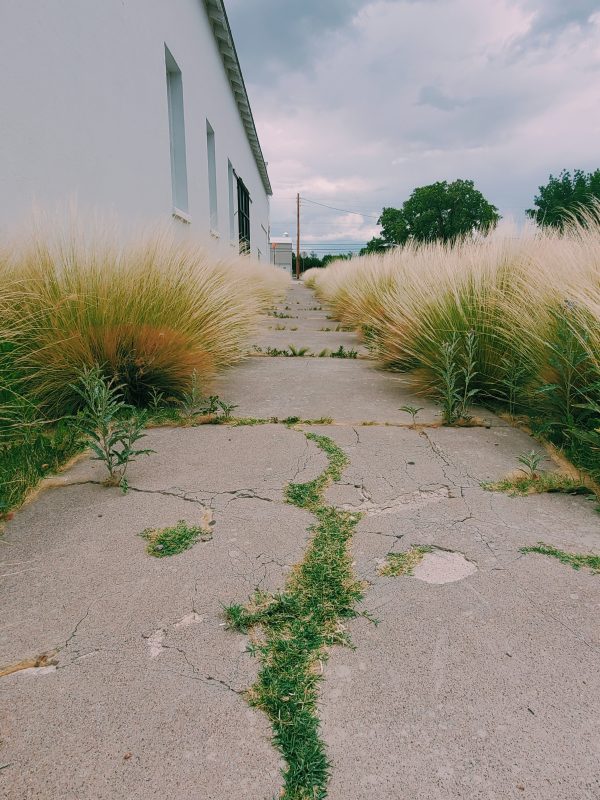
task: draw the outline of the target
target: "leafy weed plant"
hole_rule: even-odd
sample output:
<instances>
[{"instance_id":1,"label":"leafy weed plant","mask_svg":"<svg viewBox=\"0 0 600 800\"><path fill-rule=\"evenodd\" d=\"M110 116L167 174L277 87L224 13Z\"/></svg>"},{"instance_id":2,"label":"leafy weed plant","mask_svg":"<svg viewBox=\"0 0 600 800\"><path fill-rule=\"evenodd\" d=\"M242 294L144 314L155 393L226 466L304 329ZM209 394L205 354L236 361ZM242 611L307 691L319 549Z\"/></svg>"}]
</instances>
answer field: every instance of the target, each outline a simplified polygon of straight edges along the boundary
<instances>
[{"instance_id":1,"label":"leafy weed plant","mask_svg":"<svg viewBox=\"0 0 600 800\"><path fill-rule=\"evenodd\" d=\"M474 331L470 331L462 338L455 334L441 345L439 362L434 366L435 380L433 391L441 407L445 425L455 425L461 422L468 422L470 418L468 411L469 406L476 398L478 391L474 386L474 380L477 374L475 367L476 363L476 339Z\"/></svg>"},{"instance_id":2,"label":"leafy weed plant","mask_svg":"<svg viewBox=\"0 0 600 800\"><path fill-rule=\"evenodd\" d=\"M108 472L108 477L104 483L108 486L120 486L125 493L128 487L126 475L129 465L141 456L148 455L155 451L147 449L136 449L136 443L146 436L143 432L147 417L130 406L122 399L119 386L115 386L104 378L99 368L84 369L78 384L73 385L73 391L79 395L84 406L75 420L75 425L86 438L86 442L94 454L91 459L103 462Z\"/></svg>"},{"instance_id":3,"label":"leafy weed plant","mask_svg":"<svg viewBox=\"0 0 600 800\"><path fill-rule=\"evenodd\" d=\"M414 428L416 425L416 418L419 412L423 410L423 407L416 407L408 405L403 405L399 410L403 411L411 416L412 420L412 427Z\"/></svg>"}]
</instances>

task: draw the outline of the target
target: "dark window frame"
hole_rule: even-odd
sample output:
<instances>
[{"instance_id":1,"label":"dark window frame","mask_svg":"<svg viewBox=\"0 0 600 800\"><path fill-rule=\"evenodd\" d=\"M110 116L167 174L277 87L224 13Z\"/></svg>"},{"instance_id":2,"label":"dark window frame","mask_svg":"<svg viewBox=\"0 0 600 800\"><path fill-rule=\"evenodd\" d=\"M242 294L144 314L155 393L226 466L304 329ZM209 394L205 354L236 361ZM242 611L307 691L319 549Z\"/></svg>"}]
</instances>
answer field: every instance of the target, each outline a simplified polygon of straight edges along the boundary
<instances>
[{"instance_id":1,"label":"dark window frame","mask_svg":"<svg viewBox=\"0 0 600 800\"><path fill-rule=\"evenodd\" d=\"M251 201L249 192L241 178L237 177L238 213L239 244L240 248L240 253L250 253L251 245L250 205Z\"/></svg>"}]
</instances>

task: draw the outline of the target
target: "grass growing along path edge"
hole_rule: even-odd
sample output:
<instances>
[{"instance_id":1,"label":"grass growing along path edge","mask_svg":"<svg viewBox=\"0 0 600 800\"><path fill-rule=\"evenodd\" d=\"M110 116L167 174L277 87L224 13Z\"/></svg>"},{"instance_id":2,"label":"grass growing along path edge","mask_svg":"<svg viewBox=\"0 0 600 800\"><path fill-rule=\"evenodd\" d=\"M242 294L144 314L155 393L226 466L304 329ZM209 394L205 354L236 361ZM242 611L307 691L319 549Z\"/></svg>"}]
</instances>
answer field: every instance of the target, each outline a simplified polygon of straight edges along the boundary
<instances>
[{"instance_id":1,"label":"grass growing along path edge","mask_svg":"<svg viewBox=\"0 0 600 800\"><path fill-rule=\"evenodd\" d=\"M539 545L521 548L520 553L527 554L533 553L554 558L578 571L582 568L587 568L591 570L593 574L600 574L600 555L588 554L569 553L540 542Z\"/></svg>"},{"instance_id":2,"label":"grass growing along path edge","mask_svg":"<svg viewBox=\"0 0 600 800\"><path fill-rule=\"evenodd\" d=\"M246 606L234 605L227 609L226 615L231 628L252 635L251 651L262 661L257 681L247 694L250 704L266 713L274 730L273 741L285 760L283 800L321 800L326 797L331 766L321 736L317 709L319 685L322 679L322 664L327 658L327 648L335 644L350 645L342 621L358 616L354 606L363 597L363 587L354 574L348 546L361 515L339 510L325 503L324 492L330 484L340 479L348 460L346 455L330 438L312 433L304 433L307 439L314 442L328 457L328 467L315 480L306 483L287 485L286 502L314 513L317 522L309 529L313 535L303 561L295 566L282 593L270 594L257 591Z\"/></svg>"}]
</instances>

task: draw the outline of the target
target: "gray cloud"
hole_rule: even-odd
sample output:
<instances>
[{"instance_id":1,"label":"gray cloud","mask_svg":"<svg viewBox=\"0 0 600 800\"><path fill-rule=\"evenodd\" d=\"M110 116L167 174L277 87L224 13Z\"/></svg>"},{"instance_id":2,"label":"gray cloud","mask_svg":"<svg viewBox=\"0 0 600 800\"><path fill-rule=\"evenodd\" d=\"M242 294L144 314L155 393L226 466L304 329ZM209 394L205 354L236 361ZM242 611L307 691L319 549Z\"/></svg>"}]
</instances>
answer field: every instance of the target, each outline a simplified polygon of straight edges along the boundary
<instances>
[{"instance_id":1,"label":"gray cloud","mask_svg":"<svg viewBox=\"0 0 600 800\"><path fill-rule=\"evenodd\" d=\"M279 0L229 0L228 6L275 192L272 217L274 234L295 229L293 197L297 191L314 200L365 213L365 219L308 206L303 211L308 238L319 241L364 241L374 233L373 219L384 205L400 205L416 186L443 179L470 178L506 214L521 217L541 182L564 167L594 169L600 166L596 147L600 132L600 57L597 46L600 34L599 0L488 0L372 0L298 4Z\"/></svg>"},{"instance_id":2,"label":"gray cloud","mask_svg":"<svg viewBox=\"0 0 600 800\"><path fill-rule=\"evenodd\" d=\"M422 87L419 93L418 102L421 105L428 105L439 110L446 111L452 111L466 104L464 102L450 97L438 87L429 85Z\"/></svg>"},{"instance_id":3,"label":"gray cloud","mask_svg":"<svg viewBox=\"0 0 600 800\"><path fill-rule=\"evenodd\" d=\"M241 62L252 76L252 80L266 80L283 68L292 69L302 68L309 64L322 45L323 36L344 27L360 8L368 4L368 0L305 0L301 2L283 2L279 0L229 0L227 7Z\"/></svg>"},{"instance_id":4,"label":"gray cloud","mask_svg":"<svg viewBox=\"0 0 600 800\"><path fill-rule=\"evenodd\" d=\"M600 10L598 0L531 0L526 4L536 15L528 39L533 40L543 37L554 37L562 32L570 25L585 26L589 21L591 16Z\"/></svg>"}]
</instances>

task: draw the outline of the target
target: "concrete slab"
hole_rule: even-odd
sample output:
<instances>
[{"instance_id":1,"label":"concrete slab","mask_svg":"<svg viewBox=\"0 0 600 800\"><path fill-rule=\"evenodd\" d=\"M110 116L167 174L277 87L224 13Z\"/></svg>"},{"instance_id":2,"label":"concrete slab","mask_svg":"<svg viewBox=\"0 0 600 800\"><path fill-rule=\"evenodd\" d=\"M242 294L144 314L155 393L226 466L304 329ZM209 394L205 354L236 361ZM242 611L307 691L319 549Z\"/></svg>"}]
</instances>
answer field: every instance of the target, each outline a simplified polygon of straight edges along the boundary
<instances>
[{"instance_id":1,"label":"concrete slab","mask_svg":"<svg viewBox=\"0 0 600 800\"><path fill-rule=\"evenodd\" d=\"M16 515L2 540L3 624L0 633L0 668L50 652L54 670L18 672L2 679L3 733L0 761L10 765L0 772L2 796L15 800L26 797L65 798L208 798L272 797L279 792L281 763L270 744L271 728L263 716L249 709L241 694L255 679L257 664L246 652L246 639L223 628L223 605L243 601L258 587L273 591L281 586L291 565L302 558L312 516L282 502L282 489L289 481L313 479L324 468L324 457L300 434L278 426L232 429L211 427L152 431L144 442L158 452L132 466L128 495L91 483L104 477L98 463L81 462L64 479L74 484L46 492ZM171 525L182 519L198 525L208 508L214 519L213 538L174 558L158 560L148 556L139 534L144 528Z\"/></svg>"},{"instance_id":2,"label":"concrete slab","mask_svg":"<svg viewBox=\"0 0 600 800\"><path fill-rule=\"evenodd\" d=\"M309 331L329 334L336 333L344 333L349 331L341 330L346 327L335 321L329 320L321 315L317 315L301 319L297 317L292 319L285 318L281 319L272 317L263 317L260 321L260 331L274 331L278 328L284 328L287 330L294 328L301 331Z\"/></svg>"},{"instance_id":3,"label":"concrete slab","mask_svg":"<svg viewBox=\"0 0 600 800\"><path fill-rule=\"evenodd\" d=\"M379 371L370 362L361 360L264 358L251 359L218 378L213 385L214 391L231 402L239 405L236 413L246 416L277 416L281 418L292 416L307 418L333 417L337 420L368 421L405 423L410 420L404 412L398 411L401 405L415 402L415 396L408 390L406 380L401 377ZM436 406L430 402L418 403L426 407L419 417L424 421L435 421L440 419Z\"/></svg>"},{"instance_id":4,"label":"concrete slab","mask_svg":"<svg viewBox=\"0 0 600 800\"><path fill-rule=\"evenodd\" d=\"M359 575L369 582L364 607L381 622L376 627L360 619L349 626L356 651L334 649L327 670L322 703L323 731L335 769L329 795L334 800L377 798L407 798L486 798L529 796L541 800L595 797L600 786L595 767L600 730L597 701L600 636L597 620L600 610L597 577L539 557L522 555L518 550L541 539L566 550L600 551L600 526L592 504L580 498L555 495L515 498L484 492L478 481L501 475L521 446L521 432L510 430L502 433L502 448L492 447L498 431L472 430L466 443L463 430L443 429L444 447L416 432L389 428L343 429L331 427L326 432L350 454L351 464L340 483L328 491L328 500L365 512L352 545ZM383 578L377 569L387 554L420 544L437 547L431 558L466 566L460 580L440 584L428 556L413 577Z\"/></svg>"},{"instance_id":5,"label":"concrete slab","mask_svg":"<svg viewBox=\"0 0 600 800\"><path fill-rule=\"evenodd\" d=\"M368 350L353 334L336 332L313 332L312 331L272 331L262 332L254 338L253 344L264 349L275 348L279 350L289 348L291 344L296 348L308 348L310 352L317 355L325 350L332 352L337 351L341 346L347 351L353 350L364 356L368 356Z\"/></svg>"}]
</instances>

